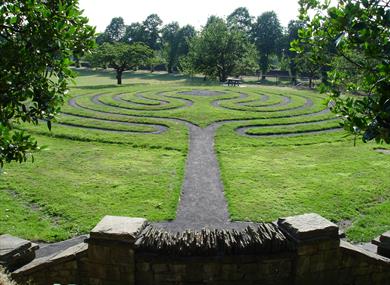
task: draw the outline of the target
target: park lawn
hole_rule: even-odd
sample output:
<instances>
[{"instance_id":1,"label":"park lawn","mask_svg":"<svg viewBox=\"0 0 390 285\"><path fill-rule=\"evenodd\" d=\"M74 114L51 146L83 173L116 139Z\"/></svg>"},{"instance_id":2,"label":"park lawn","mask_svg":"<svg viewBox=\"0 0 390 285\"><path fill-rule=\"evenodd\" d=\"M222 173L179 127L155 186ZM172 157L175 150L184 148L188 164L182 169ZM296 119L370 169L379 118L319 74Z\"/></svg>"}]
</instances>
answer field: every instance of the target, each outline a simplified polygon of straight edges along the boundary
<instances>
[{"instance_id":1,"label":"park lawn","mask_svg":"<svg viewBox=\"0 0 390 285\"><path fill-rule=\"evenodd\" d=\"M389 168L390 156L372 151L376 145L359 143L353 148L353 142L340 131L284 137L249 137L238 135L237 130L241 127L248 127L245 134L293 134L301 132L334 128L339 123L333 114L324 112L324 96L314 92L271 86L254 86L239 88L222 87L216 83L161 73L125 73L123 86L115 86L115 75L107 71L78 70L81 76L77 78L77 87L72 87L68 99L73 97L82 108L74 108L66 103L61 110L67 115L60 115L50 133L43 123L39 126L20 126L37 137L41 145L48 145L47 149L35 155L35 163L5 165L6 175L0 175L0 199L5 207L0 207L0 233L8 233L34 240L56 241L87 232L106 214L142 217L155 221L174 219L183 177L188 144L188 130L184 124L168 118L188 121L203 127L217 121L232 120L219 128L216 135L216 146L231 217L236 220L272 221L279 217L311 212L316 212L333 221L352 225L347 230L347 238L353 241L367 241L390 229L390 185ZM177 92L190 90L222 91L226 93L214 96L184 95ZM141 134L154 130L153 123L166 127L167 131L160 134ZM90 100L96 95L102 95L99 99L105 104L96 104ZM300 108L309 98L314 105ZM288 104L278 104L287 97L292 101ZM153 99L168 100L164 106ZM127 103L113 98L120 94ZM246 99L239 98L241 92L249 95ZM211 105L218 99L220 108ZM136 97L140 93L150 100ZM269 101L262 101L263 96L269 96ZM166 96L157 95L164 90ZM192 106L186 105L190 99Z\"/></svg>"},{"instance_id":2,"label":"park lawn","mask_svg":"<svg viewBox=\"0 0 390 285\"><path fill-rule=\"evenodd\" d=\"M374 144L367 144L359 143L355 147L351 141L336 143L324 143L296 146L292 145L280 146L252 146L232 147L223 143L223 139L219 136L218 145L218 153L225 190L231 216L233 220L268 221L273 221L281 217L313 212L317 213L337 223L342 221L346 224L352 224L347 230L347 238L353 241L368 241L386 231L390 229L390 156L373 151Z\"/></svg>"},{"instance_id":3,"label":"park lawn","mask_svg":"<svg viewBox=\"0 0 390 285\"><path fill-rule=\"evenodd\" d=\"M272 87L266 86L241 88L214 86L192 86L185 85L178 87L173 83L172 85L152 86L133 85L115 86L104 86L100 89L84 87L74 88L69 96L77 99L77 103L85 109L75 108L66 104L61 109L68 114L80 114L92 116L97 116L101 112L107 112L106 117L115 118L119 115L135 116L140 120L150 117L160 119L160 123L165 123L164 118L176 118L187 121L199 126L204 127L216 121L231 120L240 120L274 118L279 118L285 116L297 116L320 111L325 108L323 104L325 96L309 91L299 91L284 87ZM292 98L292 106L267 106L263 108L244 106L237 107L234 103L250 100L256 100L263 94L271 94L276 97L278 103L281 93L288 97ZM152 105L140 106L129 103L141 101L134 95L138 93L147 96L145 97L170 101L165 105ZM192 90L221 91L225 94L210 96L203 96L179 94L177 93ZM315 102L313 106L304 109L288 110L288 108L293 108L296 101L301 102L297 106L301 105L308 98ZM99 99L103 104L98 105L91 100L97 94L101 95ZM212 107L212 101L221 100L221 108ZM246 100L238 99L241 91L249 95ZM112 97L119 94L126 102L119 101ZM192 101L192 106L186 106L187 101Z\"/></svg>"},{"instance_id":4,"label":"park lawn","mask_svg":"<svg viewBox=\"0 0 390 285\"><path fill-rule=\"evenodd\" d=\"M0 212L0 233L7 233L33 240L40 240L51 241L61 240L90 231L104 215L114 215L136 217L144 217L152 221L174 219L183 175L183 169L186 153L181 151L136 147L129 145L107 144L92 142L84 142L37 136L38 142L49 147L36 155L34 163L28 162L24 164L12 164L6 166L6 174L0 176L0 194L2 205Z\"/></svg>"}]
</instances>

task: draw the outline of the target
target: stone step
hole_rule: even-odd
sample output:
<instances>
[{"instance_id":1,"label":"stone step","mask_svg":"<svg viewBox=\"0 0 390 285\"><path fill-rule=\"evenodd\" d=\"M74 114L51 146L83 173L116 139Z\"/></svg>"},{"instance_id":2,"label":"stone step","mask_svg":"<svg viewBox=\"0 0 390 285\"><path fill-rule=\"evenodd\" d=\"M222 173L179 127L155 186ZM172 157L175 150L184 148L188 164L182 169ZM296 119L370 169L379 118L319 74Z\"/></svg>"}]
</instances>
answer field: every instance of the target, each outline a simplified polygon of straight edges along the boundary
<instances>
[{"instance_id":1,"label":"stone step","mask_svg":"<svg viewBox=\"0 0 390 285\"><path fill-rule=\"evenodd\" d=\"M0 236L0 265L6 268L7 270L12 271L23 266L24 265L32 261L35 257L35 252L40 247L36 244L26 240L6 234Z\"/></svg>"}]
</instances>

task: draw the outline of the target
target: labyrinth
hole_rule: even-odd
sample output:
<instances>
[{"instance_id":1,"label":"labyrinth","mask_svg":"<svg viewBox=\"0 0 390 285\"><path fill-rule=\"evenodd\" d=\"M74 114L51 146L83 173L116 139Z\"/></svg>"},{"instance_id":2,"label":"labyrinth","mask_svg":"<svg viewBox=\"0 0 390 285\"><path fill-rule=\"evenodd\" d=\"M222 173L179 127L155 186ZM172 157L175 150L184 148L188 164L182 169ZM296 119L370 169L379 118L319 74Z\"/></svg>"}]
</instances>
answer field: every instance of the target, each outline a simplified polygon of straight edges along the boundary
<instances>
[{"instance_id":1,"label":"labyrinth","mask_svg":"<svg viewBox=\"0 0 390 285\"><path fill-rule=\"evenodd\" d=\"M141 92L123 92L77 95L68 101L68 106L64 108L59 121L60 125L74 128L126 134L160 134L170 131L170 123L191 124L198 126L205 127L213 123L224 124L238 123L240 125L234 128L234 132L238 135L247 137L258 138L290 137L334 132L339 130L339 120L332 115L323 103L323 97L290 90L286 95L280 92L263 92L255 90L233 90L229 89L213 90L202 89L196 90L177 89L159 90L152 89Z\"/></svg>"},{"instance_id":2,"label":"labyrinth","mask_svg":"<svg viewBox=\"0 0 390 285\"><path fill-rule=\"evenodd\" d=\"M43 126L25 126L47 149L35 155L35 163L9 167L8 174L0 178L0 197L10 205L0 218L0 232L8 232L25 237L50 241L59 240L87 232L105 215L142 216L162 227L175 231L208 226L216 228L236 227L259 221L272 221L279 217L311 212L316 212L346 228L348 238L355 240L368 240L390 227L386 217L390 212L388 200L390 179L384 174L390 172L389 156L375 152L372 145L358 144L356 148L340 127L340 120L326 107L325 96L318 93L288 88L263 86L236 88L217 86L189 86L185 84L142 84L118 87L107 85L88 85L73 88L50 132ZM14 214L14 220L5 217Z\"/></svg>"}]
</instances>

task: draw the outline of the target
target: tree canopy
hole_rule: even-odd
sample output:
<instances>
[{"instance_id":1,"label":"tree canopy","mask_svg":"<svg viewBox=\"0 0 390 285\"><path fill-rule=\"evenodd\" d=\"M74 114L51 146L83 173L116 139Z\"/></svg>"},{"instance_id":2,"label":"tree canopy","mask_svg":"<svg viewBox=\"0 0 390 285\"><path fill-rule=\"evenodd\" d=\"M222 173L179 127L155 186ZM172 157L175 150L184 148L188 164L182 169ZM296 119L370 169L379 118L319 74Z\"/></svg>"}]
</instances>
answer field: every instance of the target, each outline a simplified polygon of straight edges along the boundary
<instances>
[{"instance_id":1,"label":"tree canopy","mask_svg":"<svg viewBox=\"0 0 390 285\"><path fill-rule=\"evenodd\" d=\"M282 28L280 24L277 16L275 12L271 11L270 12L266 12L259 16L253 26L253 39L260 55L260 59L259 63L262 74L263 79L265 79L265 75L269 68L269 59L270 55L275 54L280 50L278 45L282 37Z\"/></svg>"},{"instance_id":2,"label":"tree canopy","mask_svg":"<svg viewBox=\"0 0 390 285\"><path fill-rule=\"evenodd\" d=\"M168 72L172 73L174 69L177 69L179 62L180 57L187 55L189 50L189 42L196 34L195 28L189 25L185 26L181 28L177 22L173 22L163 27L162 32L163 45L164 53L166 59Z\"/></svg>"},{"instance_id":3,"label":"tree canopy","mask_svg":"<svg viewBox=\"0 0 390 285\"><path fill-rule=\"evenodd\" d=\"M342 115L345 129L356 135L362 135L364 142L374 139L378 142L383 141L390 144L390 2L383 0L341 0L336 7L330 6L329 1L300 0L300 19L305 22L305 27L300 32L300 40L293 43L293 48L299 53L309 50L317 64L329 66L329 83L323 86L323 90L330 93L334 111ZM329 53L332 53L332 61L330 62Z\"/></svg>"},{"instance_id":4,"label":"tree canopy","mask_svg":"<svg viewBox=\"0 0 390 285\"><path fill-rule=\"evenodd\" d=\"M15 129L21 122L38 124L39 120L45 120L50 128L51 122L64 100L64 96L67 91L67 80L75 75L69 68L73 56L81 56L94 46L94 29L87 25L88 21L80 12L77 0L55 1L31 0L27 1L0 1L0 134L0 167L6 162L16 161L21 162L26 161L30 153L38 149L37 143L30 135Z\"/></svg>"},{"instance_id":5,"label":"tree canopy","mask_svg":"<svg viewBox=\"0 0 390 285\"><path fill-rule=\"evenodd\" d=\"M153 57L153 52L148 46L143 43L136 43L132 44L122 43L104 43L96 49L94 53L91 54L90 59L93 66L100 67L109 67L115 69L116 72L117 84L122 84L122 76L124 71L134 69L142 65L146 65L149 63L148 60Z\"/></svg>"},{"instance_id":6,"label":"tree canopy","mask_svg":"<svg viewBox=\"0 0 390 285\"><path fill-rule=\"evenodd\" d=\"M125 37L126 27L124 21L122 17L117 17L112 19L110 24L107 27L104 33L104 41L109 42L117 42L123 39L124 35Z\"/></svg>"},{"instance_id":7,"label":"tree canopy","mask_svg":"<svg viewBox=\"0 0 390 285\"><path fill-rule=\"evenodd\" d=\"M252 24L253 18L249 13L248 9L244 7L239 7L230 14L227 18L227 24L229 28L237 28L241 31L248 35L249 35L252 29Z\"/></svg>"},{"instance_id":8,"label":"tree canopy","mask_svg":"<svg viewBox=\"0 0 390 285\"><path fill-rule=\"evenodd\" d=\"M229 75L240 72L238 69L242 66L242 62L246 59L249 68L256 59L252 58L257 54L254 52L254 46L250 44L245 34L237 29L229 30L226 22L220 18L213 17L208 23L202 31L199 36L195 38L191 41L189 57L191 58L192 63L196 70L203 73L210 78L218 78L221 82L225 81Z\"/></svg>"}]
</instances>

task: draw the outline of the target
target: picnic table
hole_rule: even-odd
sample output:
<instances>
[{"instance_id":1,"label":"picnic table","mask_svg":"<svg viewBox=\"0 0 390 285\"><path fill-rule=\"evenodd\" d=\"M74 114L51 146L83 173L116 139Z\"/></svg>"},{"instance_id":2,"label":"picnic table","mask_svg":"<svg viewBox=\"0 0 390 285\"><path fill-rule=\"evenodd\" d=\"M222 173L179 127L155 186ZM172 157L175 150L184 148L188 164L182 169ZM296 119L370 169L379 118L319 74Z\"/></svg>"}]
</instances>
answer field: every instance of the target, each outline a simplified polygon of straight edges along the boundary
<instances>
[{"instance_id":1,"label":"picnic table","mask_svg":"<svg viewBox=\"0 0 390 285\"><path fill-rule=\"evenodd\" d=\"M239 78L227 78L227 82L228 86L239 86L241 81Z\"/></svg>"}]
</instances>

